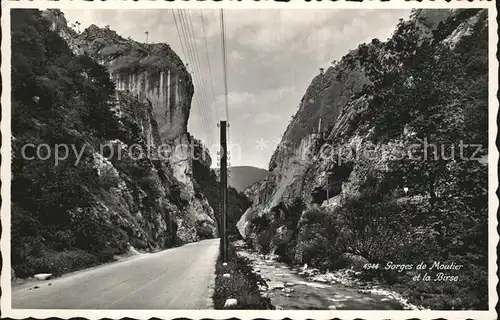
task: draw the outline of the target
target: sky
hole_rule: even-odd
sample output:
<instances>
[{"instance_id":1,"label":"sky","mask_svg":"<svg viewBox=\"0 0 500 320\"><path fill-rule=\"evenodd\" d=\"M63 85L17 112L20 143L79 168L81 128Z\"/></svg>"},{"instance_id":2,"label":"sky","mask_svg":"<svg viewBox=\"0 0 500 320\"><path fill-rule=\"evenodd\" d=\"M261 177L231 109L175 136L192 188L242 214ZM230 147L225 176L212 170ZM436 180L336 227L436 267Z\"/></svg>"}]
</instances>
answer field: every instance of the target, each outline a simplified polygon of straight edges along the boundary
<instances>
[{"instance_id":1,"label":"sky","mask_svg":"<svg viewBox=\"0 0 500 320\"><path fill-rule=\"evenodd\" d=\"M313 77L317 75L321 67L327 68L333 60L338 60L360 44L377 38L384 42L392 33L399 19L408 19L411 10L365 10L349 9L341 10L283 9L224 10L228 114L226 119L220 16L219 10L183 10L183 16L178 15L178 10L164 9L147 10L127 9L74 10L64 9L64 13L69 25L77 21L81 23L80 31L92 24L102 27L108 25L120 35L142 42L154 43L167 42L186 64L194 79L195 91L187 129L197 138L202 140L211 152L215 168L219 134L217 123L221 120L228 120L230 166L248 165L267 169L269 161L288 123L297 110L301 99ZM185 19L186 26L192 26L192 39L183 36L180 17ZM184 49L182 43L191 47L196 54ZM180 35L177 31L175 19L180 29Z\"/></svg>"}]
</instances>

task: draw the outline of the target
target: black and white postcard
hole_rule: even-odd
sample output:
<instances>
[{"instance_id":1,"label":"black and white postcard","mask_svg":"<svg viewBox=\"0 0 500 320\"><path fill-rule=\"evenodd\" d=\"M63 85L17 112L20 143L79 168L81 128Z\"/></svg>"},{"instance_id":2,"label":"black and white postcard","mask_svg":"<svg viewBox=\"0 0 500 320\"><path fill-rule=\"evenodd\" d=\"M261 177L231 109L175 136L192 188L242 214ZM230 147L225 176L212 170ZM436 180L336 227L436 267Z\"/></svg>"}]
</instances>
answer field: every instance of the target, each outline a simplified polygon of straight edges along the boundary
<instances>
[{"instance_id":1,"label":"black and white postcard","mask_svg":"<svg viewBox=\"0 0 500 320\"><path fill-rule=\"evenodd\" d=\"M496 278L498 151L496 144L498 103L497 12L493 1L466 2L304 1L226 1L215 2L123 1L7 1L2 4L2 41L1 194L2 312L5 317L162 318L214 318L369 319L446 318L496 319Z\"/></svg>"}]
</instances>

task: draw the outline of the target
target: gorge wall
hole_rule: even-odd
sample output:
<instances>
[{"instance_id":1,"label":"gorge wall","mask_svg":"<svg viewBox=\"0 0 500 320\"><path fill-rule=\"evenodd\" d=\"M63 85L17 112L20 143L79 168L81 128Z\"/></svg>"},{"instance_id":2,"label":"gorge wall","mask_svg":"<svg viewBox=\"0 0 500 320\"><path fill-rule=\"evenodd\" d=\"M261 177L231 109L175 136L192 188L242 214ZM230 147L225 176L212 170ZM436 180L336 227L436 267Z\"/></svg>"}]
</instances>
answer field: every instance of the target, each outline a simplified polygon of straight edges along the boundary
<instances>
[{"instance_id":1,"label":"gorge wall","mask_svg":"<svg viewBox=\"0 0 500 320\"><path fill-rule=\"evenodd\" d=\"M61 12L50 10L46 12L48 18L53 21L52 28L62 36L76 55L88 55L102 65L106 67L118 91L130 92L139 102L149 105L156 124L154 133L145 132L148 145L158 149L160 144L167 145L171 151L166 157L171 167L174 176L190 196L188 200L192 205L188 210L190 215L202 220L209 221L211 226L215 227L214 213L205 199L196 199L193 181L193 165L192 160L195 150L191 150L193 145L203 148L199 141L193 139L187 131L187 127L194 90L192 79L184 64L175 52L165 43L146 44L137 42L131 39L125 39L108 27L102 28L92 25L79 34L67 27L67 22ZM208 168L211 164L211 157L204 151L203 162ZM156 141L151 141L153 135L160 136ZM141 129L149 125L140 121Z\"/></svg>"},{"instance_id":2,"label":"gorge wall","mask_svg":"<svg viewBox=\"0 0 500 320\"><path fill-rule=\"evenodd\" d=\"M94 25L79 33L70 28L60 10L16 10L12 19L13 45L13 143L12 239L14 256L11 261L19 276L30 275L35 272L49 272L58 274L84 267L126 252L132 246L139 249L154 250L217 236L217 225L214 211L194 179L192 154L201 155L198 165L210 168L211 159L204 147L186 131L194 88L191 77L181 60L167 44L144 44L121 37L108 28L100 28ZM39 160L29 161L21 154L23 143L65 143L83 151L78 165L71 165L71 157L56 165ZM44 184L53 185L49 190Z\"/></svg>"},{"instance_id":3,"label":"gorge wall","mask_svg":"<svg viewBox=\"0 0 500 320\"><path fill-rule=\"evenodd\" d=\"M366 89L374 86L370 68L394 64L398 58L394 48L389 48L391 44L401 39L401 45L412 45L407 37L412 37L411 41L417 43L432 42L434 38L440 36L439 41L452 48L465 37L470 35L477 24L484 23L484 11L444 10L414 10L410 20L402 21L387 44L375 39L370 43L361 45L347 54L339 61L314 78L300 101L299 109L290 122L283 135L282 141L270 159L269 166L270 175L265 180L258 182L245 192L253 201L253 205L239 221L238 226L243 236L249 235L252 217L265 214L282 202L290 204L295 198L303 198L307 204L334 205L338 203L342 194L349 186L349 180L354 163L350 161L339 161L338 157L323 157L325 149L320 148L327 142L335 148L346 150L354 149L366 142L375 141L376 131L375 121L358 124L357 122L370 113L375 97ZM331 203L326 202L327 188ZM362 61L370 54L370 61Z\"/></svg>"},{"instance_id":4,"label":"gorge wall","mask_svg":"<svg viewBox=\"0 0 500 320\"><path fill-rule=\"evenodd\" d=\"M360 45L313 79L269 164L269 176L244 191L253 203L238 222L238 229L249 245L261 253L270 254L286 263L317 268L325 272L342 269L357 268L362 279L374 279L399 292L413 303L432 309L488 309L488 254L488 11L479 9L458 10L413 10L408 21L400 20L392 36L384 43L375 38L369 43ZM431 265L433 261L468 266L466 270L455 273L461 280L454 283L413 281L411 273L399 273L380 269L372 273L362 267L369 262L384 265L393 262L414 265L423 262ZM476 150L461 148L461 144L479 146Z\"/></svg>"},{"instance_id":5,"label":"gorge wall","mask_svg":"<svg viewBox=\"0 0 500 320\"><path fill-rule=\"evenodd\" d=\"M458 10L413 10L408 21L400 20L392 36L385 42L374 39L369 43L360 45L313 79L269 164L269 176L244 191L253 203L238 222L238 229L249 245L262 253L271 254L287 263L312 267L325 271L353 268L359 270L363 278L374 278L404 295L412 302L432 309L486 309L488 272L488 45L488 12L480 9ZM465 280L454 283L433 283L424 285L412 280L411 274L379 270L375 274L362 269L367 262L384 264L390 261L405 264L438 261L461 263L471 267L457 274ZM476 151L461 149L460 142L480 146Z\"/></svg>"}]
</instances>

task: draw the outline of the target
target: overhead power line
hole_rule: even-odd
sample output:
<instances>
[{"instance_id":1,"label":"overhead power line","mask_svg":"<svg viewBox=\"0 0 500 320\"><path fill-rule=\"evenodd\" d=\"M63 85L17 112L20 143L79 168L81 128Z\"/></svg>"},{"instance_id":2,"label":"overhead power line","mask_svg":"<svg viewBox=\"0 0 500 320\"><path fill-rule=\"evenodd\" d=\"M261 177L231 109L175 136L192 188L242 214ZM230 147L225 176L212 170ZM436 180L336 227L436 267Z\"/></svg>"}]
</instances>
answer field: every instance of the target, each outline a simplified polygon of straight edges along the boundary
<instances>
[{"instance_id":1,"label":"overhead power line","mask_svg":"<svg viewBox=\"0 0 500 320\"><path fill-rule=\"evenodd\" d=\"M182 52L184 57L188 57L186 55L186 51L184 47L183 41L182 41L177 20L175 13L173 9L171 9L172 14L174 19L175 24L178 37L179 41L181 45Z\"/></svg>"},{"instance_id":2,"label":"overhead power line","mask_svg":"<svg viewBox=\"0 0 500 320\"><path fill-rule=\"evenodd\" d=\"M223 9L220 9L220 23L221 29L222 63L223 70L224 86L224 92L225 112L226 120L229 125L230 122L229 112L228 105L228 100L227 77L227 69L226 46L225 32L224 17L224 13ZM229 134L230 129L227 132L228 140L227 138L229 144L230 143Z\"/></svg>"},{"instance_id":3,"label":"overhead power line","mask_svg":"<svg viewBox=\"0 0 500 320\"><path fill-rule=\"evenodd\" d=\"M212 71L212 66L208 48L207 35L205 29L205 23L202 10L200 13L200 17L203 40L202 46L204 47L206 62L208 69L208 76L206 76L207 69L202 68L200 55L203 55L203 48L199 48L196 38L192 18L188 10L176 9L178 10L171 9L183 55L188 62L189 60L190 71L195 88L195 94L192 101L197 105L200 115L201 124L209 142L216 136L216 132L212 116L219 117L219 112L216 107L216 101L215 84ZM221 40L223 77L224 87L224 110L226 122L229 122L228 91L227 68L227 56L226 41L224 19L224 13L221 8L220 12ZM227 133L229 143L229 129ZM210 84L210 88L206 87ZM210 107L213 106L214 110Z\"/></svg>"},{"instance_id":4,"label":"overhead power line","mask_svg":"<svg viewBox=\"0 0 500 320\"><path fill-rule=\"evenodd\" d=\"M198 79L201 86L200 87L200 91L205 103L206 103L206 108L208 111L208 116L210 121L212 121L212 114L209 109L209 101L208 96L206 92L203 80L203 75L201 65L201 59L200 59L198 47L196 42L196 38L194 32L193 23L191 17L191 15L186 13L188 20L189 24L188 25L188 30L190 31L195 60L197 71L198 69Z\"/></svg>"},{"instance_id":5,"label":"overhead power line","mask_svg":"<svg viewBox=\"0 0 500 320\"><path fill-rule=\"evenodd\" d=\"M212 97L212 105L214 105L215 116L217 120L219 118L218 113L218 111L215 105L216 100L216 96L214 87L214 83L213 79L211 66L209 54L207 41L204 22L203 12L200 9L200 17L202 28L202 29L204 40L205 51L206 55L208 68L211 87Z\"/></svg>"},{"instance_id":6,"label":"overhead power line","mask_svg":"<svg viewBox=\"0 0 500 320\"><path fill-rule=\"evenodd\" d=\"M222 57L223 76L224 80L224 88L225 102L225 106L226 120L229 121L228 101L227 78L227 68L226 47L225 33L224 18L224 14L223 9L220 9L220 13L221 33Z\"/></svg>"},{"instance_id":7,"label":"overhead power line","mask_svg":"<svg viewBox=\"0 0 500 320\"><path fill-rule=\"evenodd\" d=\"M200 106L200 110L202 113L202 115L205 119L205 123L208 123L207 127L207 139L211 140L214 132L210 129L213 128L211 113L208 109L208 103L201 75L202 75L200 66L199 57L197 53L197 49L195 43L194 37L194 33L192 29L192 22L183 10L178 10L178 14L180 18L181 26L181 30L186 41L185 42L189 57L192 62L193 68L193 79L196 85L197 91L196 98Z\"/></svg>"},{"instance_id":8,"label":"overhead power line","mask_svg":"<svg viewBox=\"0 0 500 320\"><path fill-rule=\"evenodd\" d=\"M178 9L177 16L172 8L172 12L176 26L176 30L180 41L184 57L192 61L194 66L195 64L194 60L195 60L189 40L188 42L189 37L183 17L181 13ZM206 107L204 103L202 103L199 95L195 95L195 101L200 112L200 116L203 128L209 139L211 135L209 127L210 127L207 123L207 119L208 119ZM196 84L198 88L201 87L201 83L197 79L197 70L194 74L193 80Z\"/></svg>"}]
</instances>

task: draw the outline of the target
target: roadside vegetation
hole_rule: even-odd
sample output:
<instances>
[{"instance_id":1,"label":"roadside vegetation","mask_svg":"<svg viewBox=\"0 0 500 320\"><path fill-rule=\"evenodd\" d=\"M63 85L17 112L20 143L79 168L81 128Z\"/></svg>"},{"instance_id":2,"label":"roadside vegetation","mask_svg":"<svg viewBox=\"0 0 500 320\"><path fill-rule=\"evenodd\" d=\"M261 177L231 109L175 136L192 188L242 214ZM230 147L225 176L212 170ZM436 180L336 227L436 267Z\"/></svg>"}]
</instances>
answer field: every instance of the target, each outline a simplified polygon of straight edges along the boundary
<instances>
[{"instance_id":1,"label":"roadside vegetation","mask_svg":"<svg viewBox=\"0 0 500 320\"><path fill-rule=\"evenodd\" d=\"M106 68L88 55L75 55L66 42L57 32L51 30L51 24L41 10L17 9L11 11L12 65L12 91L11 112L12 124L11 247L12 274L19 278L30 277L38 273L50 273L55 276L112 261L130 253L131 248L149 252L182 244L186 242L213 237L212 229L206 221L198 223L186 232L178 229L177 220L185 216L190 197L174 176L169 163L147 156L140 156L130 147L140 145L143 150L148 150L146 132L155 138L158 129L150 105L141 102L130 92L117 90ZM55 161L55 151L64 156ZM93 35L99 43L106 40Z\"/></svg>"},{"instance_id":2,"label":"roadside vegetation","mask_svg":"<svg viewBox=\"0 0 500 320\"><path fill-rule=\"evenodd\" d=\"M85 149L80 166L74 166L75 157L71 152L69 158L56 164L52 161L44 161L35 156L34 151L27 149L27 156L35 160L27 160L21 153L23 146L28 143L53 145L58 144L74 145L77 150L82 150L87 143L93 145L116 136L120 133L119 122L111 109L115 89L105 69L88 57L73 55L67 44L56 32L50 31L50 27L38 10L12 10L12 177L11 198L12 250L12 264L18 277L30 276L38 272L48 272L58 275L111 260L113 254L125 252L127 242L122 233L103 222L103 217L92 216L89 210L95 200L95 190L108 187L108 183L102 183L92 167L91 154ZM82 207L82 215L72 215L71 210ZM106 243L112 243L113 250L105 253L108 249Z\"/></svg>"},{"instance_id":3,"label":"roadside vegetation","mask_svg":"<svg viewBox=\"0 0 500 320\"><path fill-rule=\"evenodd\" d=\"M228 249L228 261L226 266L223 265L222 256L222 242L221 249L216 266L216 270L215 287L213 297L214 305L215 309L223 309L227 299L236 299L237 303L232 309L252 309L257 310L274 309L269 298L262 297L258 289L258 284L265 284L265 282L260 276L253 272L252 268L248 259L238 256L233 246L231 244ZM224 277L223 274L230 274L229 278Z\"/></svg>"}]
</instances>

